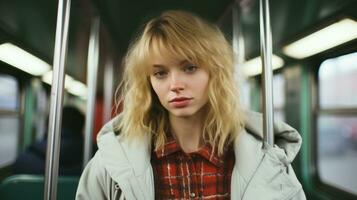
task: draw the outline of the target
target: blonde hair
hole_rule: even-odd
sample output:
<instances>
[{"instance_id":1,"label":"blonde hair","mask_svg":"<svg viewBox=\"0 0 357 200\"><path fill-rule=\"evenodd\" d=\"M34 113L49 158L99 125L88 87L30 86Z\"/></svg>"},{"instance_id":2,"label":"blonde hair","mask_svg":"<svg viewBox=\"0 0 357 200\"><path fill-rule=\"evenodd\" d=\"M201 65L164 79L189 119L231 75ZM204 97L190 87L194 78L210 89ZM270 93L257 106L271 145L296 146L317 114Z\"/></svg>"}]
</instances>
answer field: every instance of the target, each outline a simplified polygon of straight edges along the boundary
<instances>
[{"instance_id":1,"label":"blonde hair","mask_svg":"<svg viewBox=\"0 0 357 200\"><path fill-rule=\"evenodd\" d=\"M162 148L165 143L167 131L169 131L169 124L168 113L160 103L157 96L153 90L150 83L148 74L149 64L148 60L153 52L154 44L159 45L165 48L170 55L183 57L197 65L206 69L209 75L207 113L203 127L203 138L204 142L211 144L213 149L217 149L219 155L223 155L226 145L231 143L240 131L243 125L243 114L241 109L237 87L234 77L233 52L231 46L227 41L220 30L215 26L206 22L193 14L182 11L166 11L159 16L149 21L145 26L141 35L132 42L124 62L125 68L123 79L120 88L124 106L123 112L115 127L115 131L120 131L124 138L131 138L148 134L152 137L156 149Z\"/></svg>"}]
</instances>

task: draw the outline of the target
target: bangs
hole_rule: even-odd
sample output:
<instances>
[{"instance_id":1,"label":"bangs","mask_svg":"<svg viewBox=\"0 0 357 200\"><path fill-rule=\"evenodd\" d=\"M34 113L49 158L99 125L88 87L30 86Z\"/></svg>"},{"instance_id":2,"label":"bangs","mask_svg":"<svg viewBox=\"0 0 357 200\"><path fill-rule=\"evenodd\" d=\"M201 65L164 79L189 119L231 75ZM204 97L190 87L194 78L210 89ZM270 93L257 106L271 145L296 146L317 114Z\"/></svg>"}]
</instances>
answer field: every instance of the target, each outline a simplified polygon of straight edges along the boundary
<instances>
[{"instance_id":1,"label":"bangs","mask_svg":"<svg viewBox=\"0 0 357 200\"><path fill-rule=\"evenodd\" d=\"M194 47L186 41L180 40L180 38L165 37L156 35L151 37L148 44L147 49L146 47L144 51L143 63L146 63L145 70L144 70L147 75L149 75L151 68L153 63L152 60L155 56L159 56L165 58L173 60L186 60L191 63L199 66L204 67L202 58L201 53L194 51L195 47Z\"/></svg>"}]
</instances>

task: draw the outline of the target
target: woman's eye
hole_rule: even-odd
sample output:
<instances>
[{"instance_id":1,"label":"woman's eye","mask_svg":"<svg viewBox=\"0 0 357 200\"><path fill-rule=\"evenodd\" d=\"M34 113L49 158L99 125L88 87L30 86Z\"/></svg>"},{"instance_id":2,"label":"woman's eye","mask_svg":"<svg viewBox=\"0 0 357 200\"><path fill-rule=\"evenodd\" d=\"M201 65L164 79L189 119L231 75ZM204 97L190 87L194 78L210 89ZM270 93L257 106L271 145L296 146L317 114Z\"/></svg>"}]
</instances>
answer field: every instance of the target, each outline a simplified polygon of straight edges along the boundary
<instances>
[{"instance_id":1,"label":"woman's eye","mask_svg":"<svg viewBox=\"0 0 357 200\"><path fill-rule=\"evenodd\" d=\"M164 78L167 74L167 72L165 71L157 71L156 73L155 71L153 75L157 78L160 79L160 78Z\"/></svg>"},{"instance_id":2,"label":"woman's eye","mask_svg":"<svg viewBox=\"0 0 357 200\"><path fill-rule=\"evenodd\" d=\"M186 72L187 72L191 73L196 71L198 67L194 65L189 65L185 67L184 70Z\"/></svg>"}]
</instances>

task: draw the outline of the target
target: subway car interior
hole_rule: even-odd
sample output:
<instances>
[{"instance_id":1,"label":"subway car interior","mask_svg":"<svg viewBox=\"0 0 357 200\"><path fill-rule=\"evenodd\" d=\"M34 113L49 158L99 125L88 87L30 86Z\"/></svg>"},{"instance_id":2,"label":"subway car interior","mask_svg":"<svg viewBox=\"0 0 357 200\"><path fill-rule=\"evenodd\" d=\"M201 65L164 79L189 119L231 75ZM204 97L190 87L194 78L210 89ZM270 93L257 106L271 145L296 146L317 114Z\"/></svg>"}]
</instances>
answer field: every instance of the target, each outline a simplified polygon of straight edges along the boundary
<instances>
[{"instance_id":1,"label":"subway car interior","mask_svg":"<svg viewBox=\"0 0 357 200\"><path fill-rule=\"evenodd\" d=\"M45 173L46 155L48 151L45 141L49 141L48 132L51 128L50 112L54 96L53 87L61 83L58 69L53 68L56 62L55 53L64 50L64 90L57 93L62 99L56 108L62 109L62 125L57 137L61 139L57 187L57 199L74 199L79 178L84 165L96 150L96 135L102 126L122 110L115 91L122 78L123 60L131 40L137 35L146 21L166 10L183 10L191 12L218 26L232 46L236 57L236 76L242 98L242 104L251 110L263 112L263 87L260 34L260 0L254 0L74 0L70 1L26 0L1 0L0 5L0 199L44 199L45 176L53 176ZM274 119L286 122L298 130L303 140L301 149L293 164L295 172L302 185L308 200L341 200L357 199L357 0L268 0L272 42L273 94L273 107ZM61 50L54 48L60 34L69 42ZM67 10L68 28L64 27L66 17L59 14Z\"/></svg>"}]
</instances>

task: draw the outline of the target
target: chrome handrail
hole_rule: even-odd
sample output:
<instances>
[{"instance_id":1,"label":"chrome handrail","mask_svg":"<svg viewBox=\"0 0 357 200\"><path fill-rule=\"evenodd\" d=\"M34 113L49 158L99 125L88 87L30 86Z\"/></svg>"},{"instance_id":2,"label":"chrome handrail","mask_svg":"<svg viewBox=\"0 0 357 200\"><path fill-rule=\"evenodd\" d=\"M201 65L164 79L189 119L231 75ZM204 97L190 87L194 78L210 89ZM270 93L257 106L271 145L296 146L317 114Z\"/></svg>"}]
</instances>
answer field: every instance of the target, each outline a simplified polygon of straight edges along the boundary
<instances>
[{"instance_id":1,"label":"chrome handrail","mask_svg":"<svg viewBox=\"0 0 357 200\"><path fill-rule=\"evenodd\" d=\"M272 38L270 22L269 4L269 0L260 0L260 13L259 11L260 19L260 35L261 53L261 57L263 69L262 68L263 82L263 126L264 144L264 148L266 148L267 144L271 146L274 145L274 140L273 123L274 119L273 110L273 101L272 78Z\"/></svg>"},{"instance_id":2,"label":"chrome handrail","mask_svg":"<svg viewBox=\"0 0 357 200\"><path fill-rule=\"evenodd\" d=\"M91 29L89 41L88 53L87 66L88 64L87 73L87 80L88 90L86 110L85 131L84 150L83 165L83 169L89 161L91 157L92 153L92 139L94 123L95 106L97 82L97 78L99 61L99 41L100 23L99 16L93 20Z\"/></svg>"},{"instance_id":3,"label":"chrome handrail","mask_svg":"<svg viewBox=\"0 0 357 200\"><path fill-rule=\"evenodd\" d=\"M53 70L53 74L51 90L51 98L49 118L48 133L47 151L46 162L45 181L44 190L44 200L53 200L57 198L57 189L58 169L60 148L62 113L63 100L64 84L65 68L67 48L68 42L68 30L69 24L70 10L71 0L59 0L58 7L56 31L55 46L54 53Z\"/></svg>"}]
</instances>

